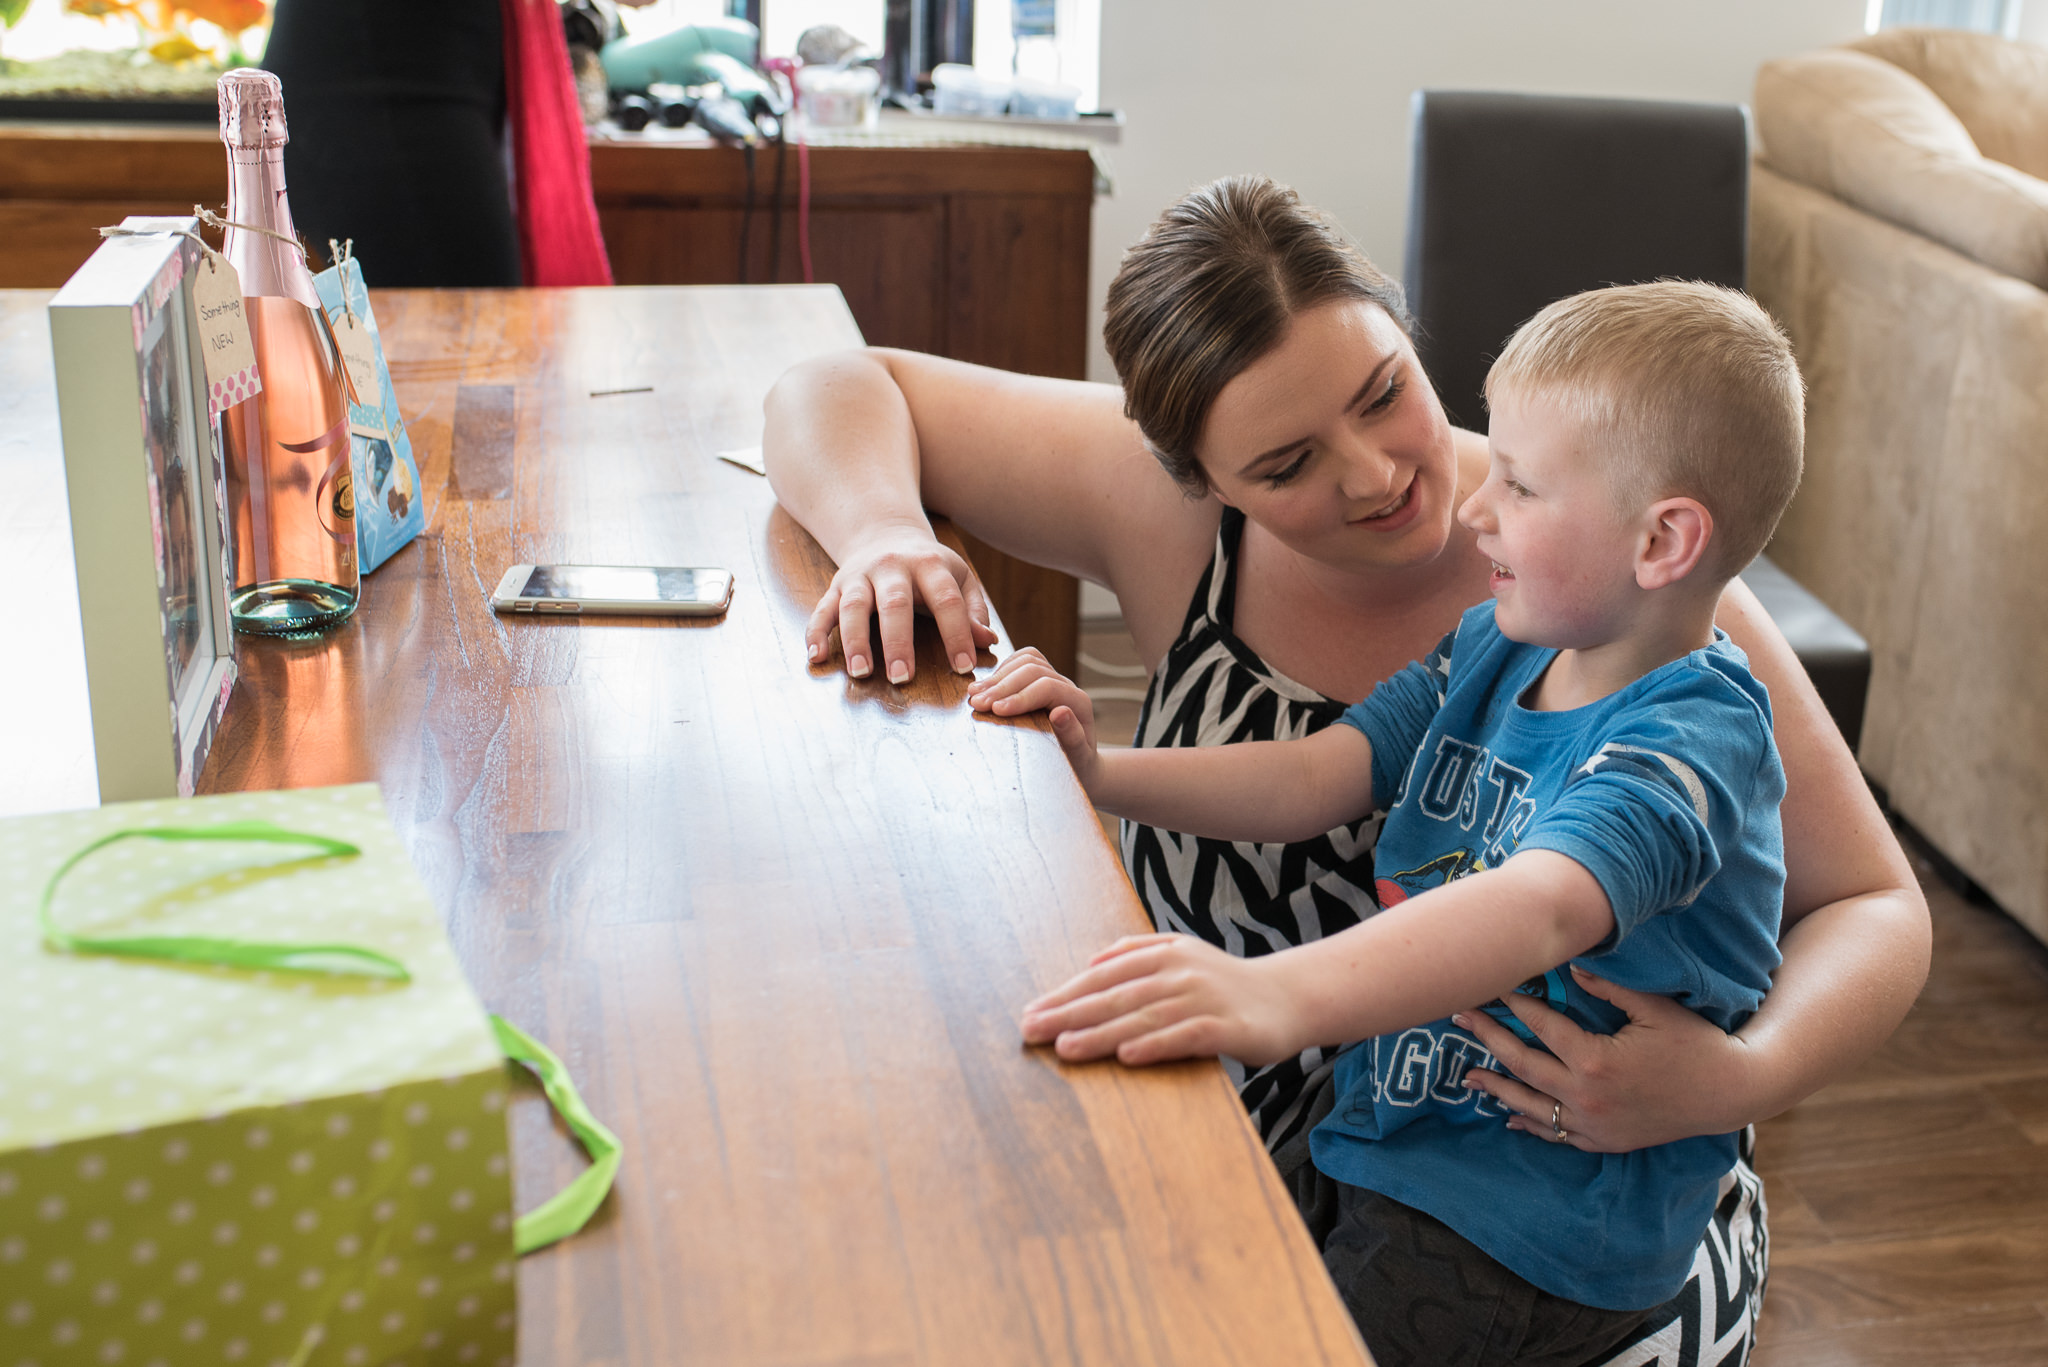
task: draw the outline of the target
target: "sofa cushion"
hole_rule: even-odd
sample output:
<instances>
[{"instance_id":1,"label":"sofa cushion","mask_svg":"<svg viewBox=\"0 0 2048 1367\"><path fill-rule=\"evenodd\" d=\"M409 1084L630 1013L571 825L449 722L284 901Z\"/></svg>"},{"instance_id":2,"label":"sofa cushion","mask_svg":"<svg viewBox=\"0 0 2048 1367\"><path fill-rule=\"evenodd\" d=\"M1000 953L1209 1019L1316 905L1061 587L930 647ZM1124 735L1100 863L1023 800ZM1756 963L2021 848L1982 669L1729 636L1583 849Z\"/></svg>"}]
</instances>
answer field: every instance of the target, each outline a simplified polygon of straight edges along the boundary
<instances>
[{"instance_id":1,"label":"sofa cushion","mask_svg":"<svg viewBox=\"0 0 2048 1367\"><path fill-rule=\"evenodd\" d=\"M2048 48L1975 32L1921 28L1890 29L1848 46L1894 64L1925 83L1959 119L1985 157L2010 165L2037 177L2048 178Z\"/></svg>"},{"instance_id":2,"label":"sofa cushion","mask_svg":"<svg viewBox=\"0 0 2048 1367\"><path fill-rule=\"evenodd\" d=\"M1862 52L1836 49L1766 63L1758 72L1754 107L1763 160L1778 171L1899 225L1924 234L1995 269L2048 289L2048 182L1982 156L1962 123L1924 83L1897 66Z\"/></svg>"}]
</instances>

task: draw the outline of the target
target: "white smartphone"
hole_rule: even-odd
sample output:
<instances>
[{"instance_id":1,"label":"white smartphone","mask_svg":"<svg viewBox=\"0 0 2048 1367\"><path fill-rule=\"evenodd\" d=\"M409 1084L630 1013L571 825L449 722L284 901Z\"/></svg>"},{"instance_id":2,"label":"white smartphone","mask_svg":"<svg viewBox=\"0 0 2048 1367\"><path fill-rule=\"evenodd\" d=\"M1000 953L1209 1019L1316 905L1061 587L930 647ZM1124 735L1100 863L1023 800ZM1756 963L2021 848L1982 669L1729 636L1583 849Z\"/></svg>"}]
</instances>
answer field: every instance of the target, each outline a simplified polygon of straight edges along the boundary
<instances>
[{"instance_id":1,"label":"white smartphone","mask_svg":"<svg viewBox=\"0 0 2048 1367\"><path fill-rule=\"evenodd\" d=\"M489 601L499 613L676 615L709 616L725 612L733 591L733 573L722 568L520 564L507 570Z\"/></svg>"}]
</instances>

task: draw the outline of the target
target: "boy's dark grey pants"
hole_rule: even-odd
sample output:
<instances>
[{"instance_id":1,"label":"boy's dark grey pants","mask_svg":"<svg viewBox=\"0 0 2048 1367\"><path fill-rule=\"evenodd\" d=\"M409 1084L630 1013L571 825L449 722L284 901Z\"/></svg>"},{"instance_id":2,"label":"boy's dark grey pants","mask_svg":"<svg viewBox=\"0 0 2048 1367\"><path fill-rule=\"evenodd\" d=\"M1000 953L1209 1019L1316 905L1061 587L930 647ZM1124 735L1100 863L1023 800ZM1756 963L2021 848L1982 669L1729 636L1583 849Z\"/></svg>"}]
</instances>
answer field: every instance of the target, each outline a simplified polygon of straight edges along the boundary
<instances>
[{"instance_id":1,"label":"boy's dark grey pants","mask_svg":"<svg viewBox=\"0 0 2048 1367\"><path fill-rule=\"evenodd\" d=\"M1585 1306L1542 1291L1504 1267L1440 1221L1382 1195L1328 1178L1309 1161L1308 1132L1334 1106L1334 1089L1326 1080L1313 1104L1309 1125L1273 1156L1378 1367L1580 1367L1602 1361L1639 1331L1650 1311L1611 1311Z\"/></svg>"}]
</instances>

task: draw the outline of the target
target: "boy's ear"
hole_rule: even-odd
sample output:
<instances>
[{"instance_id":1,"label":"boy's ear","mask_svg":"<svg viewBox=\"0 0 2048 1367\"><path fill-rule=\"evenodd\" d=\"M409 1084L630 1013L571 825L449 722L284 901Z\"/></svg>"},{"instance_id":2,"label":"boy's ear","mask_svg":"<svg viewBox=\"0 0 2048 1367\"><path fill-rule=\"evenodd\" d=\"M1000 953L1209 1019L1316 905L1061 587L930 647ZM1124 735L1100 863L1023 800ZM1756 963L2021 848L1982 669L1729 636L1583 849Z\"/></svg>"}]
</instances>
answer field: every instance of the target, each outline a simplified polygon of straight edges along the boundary
<instances>
[{"instance_id":1,"label":"boy's ear","mask_svg":"<svg viewBox=\"0 0 2048 1367\"><path fill-rule=\"evenodd\" d=\"M1635 576L1638 587L1648 590L1662 588L1686 578L1698 565L1710 543L1714 528L1712 514L1700 501L1687 497L1672 497L1653 504L1644 515L1644 532L1636 557Z\"/></svg>"}]
</instances>

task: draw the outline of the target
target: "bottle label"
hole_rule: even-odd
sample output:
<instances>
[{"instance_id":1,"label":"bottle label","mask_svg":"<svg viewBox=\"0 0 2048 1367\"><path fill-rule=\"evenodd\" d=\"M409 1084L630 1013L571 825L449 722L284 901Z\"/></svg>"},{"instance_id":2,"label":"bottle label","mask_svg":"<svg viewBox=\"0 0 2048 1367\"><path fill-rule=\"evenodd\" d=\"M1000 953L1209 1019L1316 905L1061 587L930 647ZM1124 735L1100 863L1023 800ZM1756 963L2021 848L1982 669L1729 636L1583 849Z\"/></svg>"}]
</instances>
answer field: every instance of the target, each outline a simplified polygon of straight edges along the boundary
<instances>
[{"instance_id":1,"label":"bottle label","mask_svg":"<svg viewBox=\"0 0 2048 1367\"><path fill-rule=\"evenodd\" d=\"M208 251L195 271L193 298L198 317L200 343L209 396L209 416L216 416L255 395L263 388L250 335L238 273L220 254Z\"/></svg>"},{"instance_id":2,"label":"bottle label","mask_svg":"<svg viewBox=\"0 0 2048 1367\"><path fill-rule=\"evenodd\" d=\"M353 387L357 404L381 413L385 407L385 396L377 364L373 338L362 319L350 311L345 310L333 327L336 341Z\"/></svg>"}]
</instances>

